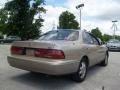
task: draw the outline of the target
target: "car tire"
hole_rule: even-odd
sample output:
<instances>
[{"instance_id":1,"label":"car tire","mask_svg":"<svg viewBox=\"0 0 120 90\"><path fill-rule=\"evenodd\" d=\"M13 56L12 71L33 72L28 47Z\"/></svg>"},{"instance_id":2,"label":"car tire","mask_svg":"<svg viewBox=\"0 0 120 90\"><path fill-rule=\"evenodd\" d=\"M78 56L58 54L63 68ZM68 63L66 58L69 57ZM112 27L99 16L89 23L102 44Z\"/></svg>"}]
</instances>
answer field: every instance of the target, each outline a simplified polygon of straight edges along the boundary
<instances>
[{"instance_id":1,"label":"car tire","mask_svg":"<svg viewBox=\"0 0 120 90\"><path fill-rule=\"evenodd\" d=\"M72 79L77 82L81 82L85 80L87 74L87 70L88 66L86 61L85 60L84 58L80 63L78 71L72 75Z\"/></svg>"},{"instance_id":2,"label":"car tire","mask_svg":"<svg viewBox=\"0 0 120 90\"><path fill-rule=\"evenodd\" d=\"M108 55L106 53L105 58L100 64L102 66L107 66L108 64Z\"/></svg>"}]
</instances>

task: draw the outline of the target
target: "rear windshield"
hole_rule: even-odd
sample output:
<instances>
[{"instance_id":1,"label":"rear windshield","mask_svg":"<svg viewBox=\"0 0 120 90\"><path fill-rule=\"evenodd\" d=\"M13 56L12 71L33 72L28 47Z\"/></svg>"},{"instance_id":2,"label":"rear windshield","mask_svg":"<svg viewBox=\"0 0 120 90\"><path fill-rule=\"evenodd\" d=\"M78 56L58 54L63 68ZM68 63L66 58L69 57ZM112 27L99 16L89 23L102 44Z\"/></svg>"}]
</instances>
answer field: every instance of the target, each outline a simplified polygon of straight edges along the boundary
<instances>
[{"instance_id":1,"label":"rear windshield","mask_svg":"<svg viewBox=\"0 0 120 90\"><path fill-rule=\"evenodd\" d=\"M78 40L79 34L79 32L78 31L68 30L57 30L59 31L55 30L57 31L50 31L46 33L39 38L39 40L66 40L73 41Z\"/></svg>"}]
</instances>

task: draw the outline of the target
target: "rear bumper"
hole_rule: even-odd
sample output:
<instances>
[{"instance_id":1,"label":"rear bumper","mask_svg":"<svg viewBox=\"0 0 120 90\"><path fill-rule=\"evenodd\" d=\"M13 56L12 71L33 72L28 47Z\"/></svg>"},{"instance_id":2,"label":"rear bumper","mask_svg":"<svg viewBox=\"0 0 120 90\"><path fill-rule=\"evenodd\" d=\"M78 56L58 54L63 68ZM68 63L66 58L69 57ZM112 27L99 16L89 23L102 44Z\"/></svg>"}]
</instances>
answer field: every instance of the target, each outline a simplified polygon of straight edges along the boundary
<instances>
[{"instance_id":1,"label":"rear bumper","mask_svg":"<svg viewBox=\"0 0 120 90\"><path fill-rule=\"evenodd\" d=\"M13 67L14 67L25 70L30 71L42 73L50 75L61 75L68 74L72 73L77 72L79 64L79 61L73 60L65 60L67 61L63 60L65 61L60 60L62 61L58 60L60 61L56 60L51 60L40 58L39 59L37 58L30 57L14 56L8 56L8 63Z\"/></svg>"}]
</instances>

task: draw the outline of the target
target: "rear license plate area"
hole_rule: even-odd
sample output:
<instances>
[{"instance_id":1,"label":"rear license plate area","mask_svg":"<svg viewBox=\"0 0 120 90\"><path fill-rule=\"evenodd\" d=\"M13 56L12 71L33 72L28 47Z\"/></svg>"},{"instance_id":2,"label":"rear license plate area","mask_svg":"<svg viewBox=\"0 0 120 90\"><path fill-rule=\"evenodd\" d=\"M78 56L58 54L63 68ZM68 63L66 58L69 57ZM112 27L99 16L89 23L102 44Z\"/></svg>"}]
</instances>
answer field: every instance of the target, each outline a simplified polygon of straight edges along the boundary
<instances>
[{"instance_id":1,"label":"rear license plate area","mask_svg":"<svg viewBox=\"0 0 120 90\"><path fill-rule=\"evenodd\" d=\"M29 56L34 56L34 51L36 50L28 48L26 50L26 55Z\"/></svg>"}]
</instances>

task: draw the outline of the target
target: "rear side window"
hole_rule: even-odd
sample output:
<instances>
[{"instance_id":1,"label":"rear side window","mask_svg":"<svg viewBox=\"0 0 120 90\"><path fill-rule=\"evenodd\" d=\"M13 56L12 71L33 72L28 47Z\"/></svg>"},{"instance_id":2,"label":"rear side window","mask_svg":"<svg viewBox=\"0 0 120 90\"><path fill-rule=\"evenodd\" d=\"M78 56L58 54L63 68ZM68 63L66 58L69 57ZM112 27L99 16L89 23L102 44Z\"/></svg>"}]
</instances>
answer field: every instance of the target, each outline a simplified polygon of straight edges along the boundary
<instances>
[{"instance_id":1,"label":"rear side window","mask_svg":"<svg viewBox=\"0 0 120 90\"><path fill-rule=\"evenodd\" d=\"M86 32L84 32L83 37L83 41L88 44L99 45L99 43L97 39L93 36L90 34Z\"/></svg>"},{"instance_id":2,"label":"rear side window","mask_svg":"<svg viewBox=\"0 0 120 90\"><path fill-rule=\"evenodd\" d=\"M91 37L88 33L84 32L83 35L83 41L88 44L93 44L93 41Z\"/></svg>"},{"instance_id":3,"label":"rear side window","mask_svg":"<svg viewBox=\"0 0 120 90\"><path fill-rule=\"evenodd\" d=\"M99 44L98 40L91 35L92 38L95 45L99 45Z\"/></svg>"}]
</instances>

